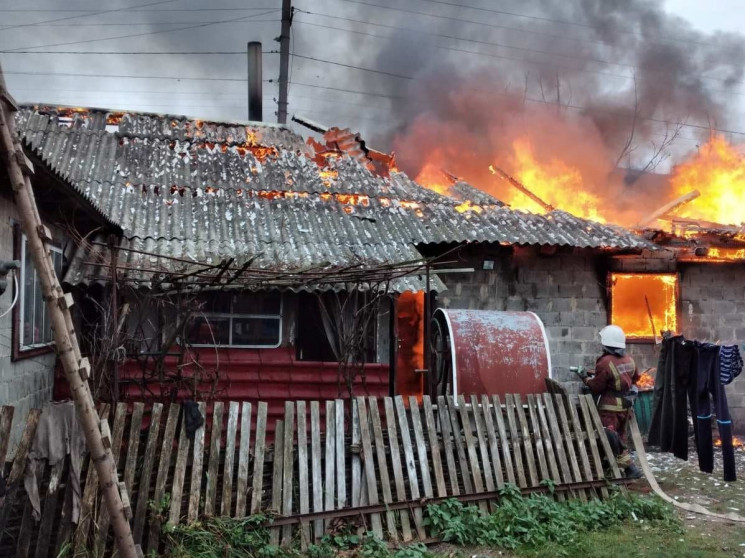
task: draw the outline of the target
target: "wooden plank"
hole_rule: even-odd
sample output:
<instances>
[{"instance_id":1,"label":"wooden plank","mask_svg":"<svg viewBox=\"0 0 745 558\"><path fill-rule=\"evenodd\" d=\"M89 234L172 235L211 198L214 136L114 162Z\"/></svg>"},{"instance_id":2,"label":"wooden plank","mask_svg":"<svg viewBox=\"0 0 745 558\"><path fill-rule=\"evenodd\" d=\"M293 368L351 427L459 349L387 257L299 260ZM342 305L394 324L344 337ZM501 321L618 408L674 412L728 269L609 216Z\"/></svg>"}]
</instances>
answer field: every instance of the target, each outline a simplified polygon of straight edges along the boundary
<instances>
[{"instance_id":1,"label":"wooden plank","mask_svg":"<svg viewBox=\"0 0 745 558\"><path fill-rule=\"evenodd\" d=\"M111 479L99 479L99 483L103 484L108 481L117 482L119 477L117 471L127 413L127 403L118 403L115 412L113 427L111 452L115 469L112 473L116 477ZM97 522L98 530L95 547L98 555L102 555L105 551L108 534L110 519L107 507L104 505L100 507L99 517Z\"/></svg>"},{"instance_id":2,"label":"wooden plank","mask_svg":"<svg viewBox=\"0 0 745 558\"><path fill-rule=\"evenodd\" d=\"M150 415L150 422L141 472L139 479L138 495L135 510L135 515L133 525L133 536L136 544L141 544L142 542L145 520L148 508L147 504L150 499L150 489L160 427L161 418L163 407L162 403L154 403Z\"/></svg>"},{"instance_id":3,"label":"wooden plank","mask_svg":"<svg viewBox=\"0 0 745 558\"><path fill-rule=\"evenodd\" d=\"M266 402L259 402L258 406L254 449L254 467L253 471L250 514L256 514L261 513L262 508L263 490L263 482L264 464L266 452L266 441L267 419L268 406Z\"/></svg>"},{"instance_id":4,"label":"wooden plank","mask_svg":"<svg viewBox=\"0 0 745 558\"><path fill-rule=\"evenodd\" d=\"M299 514L305 514L310 513L309 484L307 423L306 405L305 401L297 401L297 434L298 474ZM307 550L310 543L310 535L307 521L301 521L300 526L300 538L301 550Z\"/></svg>"},{"instance_id":5,"label":"wooden plank","mask_svg":"<svg viewBox=\"0 0 745 558\"><path fill-rule=\"evenodd\" d=\"M226 430L226 439L222 490L221 513L223 517L231 517L233 485L234 463L239 413L239 402L230 402L228 410L228 418Z\"/></svg>"},{"instance_id":6,"label":"wooden plank","mask_svg":"<svg viewBox=\"0 0 745 558\"><path fill-rule=\"evenodd\" d=\"M536 461L533 449L533 443L524 409L519 394L514 394L514 401L518 424L519 429L527 463L529 478L530 482L530 486L537 486L539 481L535 465Z\"/></svg>"},{"instance_id":7,"label":"wooden plank","mask_svg":"<svg viewBox=\"0 0 745 558\"><path fill-rule=\"evenodd\" d=\"M24 506L16 547L16 558L27 558L30 554L31 540L35 525L32 508L30 503L27 498Z\"/></svg>"},{"instance_id":8,"label":"wooden plank","mask_svg":"<svg viewBox=\"0 0 745 558\"><path fill-rule=\"evenodd\" d=\"M294 453L295 413L295 407L294 403L289 401L285 403L284 428L283 453L283 462L282 515L286 517L293 515ZM292 536L292 525L285 525L282 530L282 545L286 546L290 544Z\"/></svg>"},{"instance_id":9,"label":"wooden plank","mask_svg":"<svg viewBox=\"0 0 745 558\"><path fill-rule=\"evenodd\" d=\"M486 436L486 432L483 415L484 409L481 408L477 397L472 394L471 401L472 413L477 434L477 443L482 465L482 470L484 477L485 486L488 491L495 491L494 477L492 473L491 461L489 455L489 449Z\"/></svg>"},{"instance_id":10,"label":"wooden plank","mask_svg":"<svg viewBox=\"0 0 745 558\"><path fill-rule=\"evenodd\" d=\"M38 532L36 536L36 543L35 558L45 558L49 553L49 548L57 507L60 480L63 472L65 461L64 459L51 469L48 488L46 494L41 500L42 509Z\"/></svg>"},{"instance_id":11,"label":"wooden plank","mask_svg":"<svg viewBox=\"0 0 745 558\"><path fill-rule=\"evenodd\" d=\"M334 489L335 481L335 403L332 401L326 401L326 408L325 457L325 481L324 485L325 503L325 511L333 510L335 505L335 493Z\"/></svg>"},{"instance_id":12,"label":"wooden plank","mask_svg":"<svg viewBox=\"0 0 745 558\"><path fill-rule=\"evenodd\" d=\"M425 497L432 498L434 495L429 468L429 463L426 445L417 398L414 396L410 396L409 401L409 410L414 433L414 441L420 468L422 483L422 487Z\"/></svg>"},{"instance_id":13,"label":"wooden plank","mask_svg":"<svg viewBox=\"0 0 745 558\"><path fill-rule=\"evenodd\" d=\"M517 484L515 470L510 449L510 443L507 435L501 402L498 395L493 395L493 404L494 416L502 452L506 477L509 484Z\"/></svg>"},{"instance_id":14,"label":"wooden plank","mask_svg":"<svg viewBox=\"0 0 745 558\"><path fill-rule=\"evenodd\" d=\"M3 406L0 410L0 467L2 467L4 472L7 455L13 418L15 409L13 406Z\"/></svg>"},{"instance_id":15,"label":"wooden plank","mask_svg":"<svg viewBox=\"0 0 745 558\"><path fill-rule=\"evenodd\" d=\"M537 414L536 403L534 394L528 394L526 398L531 429L538 461L539 473L539 479L541 482L545 480L551 480L551 476L547 465L541 429Z\"/></svg>"},{"instance_id":16,"label":"wooden plank","mask_svg":"<svg viewBox=\"0 0 745 558\"><path fill-rule=\"evenodd\" d=\"M458 419L458 411L456 407L455 402L452 396L447 396L448 410L451 423L454 444L460 468L462 481L464 486L464 490L466 494L470 494L474 493L474 489L465 449L464 444L464 437L460 423Z\"/></svg>"},{"instance_id":17,"label":"wooden plank","mask_svg":"<svg viewBox=\"0 0 745 558\"><path fill-rule=\"evenodd\" d=\"M438 497L447 497L447 488L444 477L440 451L440 446L435 423L433 407L431 399L427 394L422 397L425 421L429 442L432 466L434 474Z\"/></svg>"},{"instance_id":18,"label":"wooden plank","mask_svg":"<svg viewBox=\"0 0 745 558\"><path fill-rule=\"evenodd\" d=\"M549 430L552 438L553 446L558 457L559 467L561 474L564 483L571 483L573 480L564 448L564 444L553 404L552 394L544 393L543 400ZM571 497L577 497L577 491L570 491Z\"/></svg>"},{"instance_id":19,"label":"wooden plank","mask_svg":"<svg viewBox=\"0 0 745 558\"><path fill-rule=\"evenodd\" d=\"M313 512L319 512L323 511L322 459L321 440L321 435L320 406L318 401L311 401L311 451L312 473L313 507ZM323 536L323 520L315 520L313 530L313 538L314 542L318 542Z\"/></svg>"},{"instance_id":20,"label":"wooden plank","mask_svg":"<svg viewBox=\"0 0 745 558\"><path fill-rule=\"evenodd\" d=\"M600 480L605 478L602 462L598 448L594 426L587 405L587 399L578 396L577 399L584 422L584 429L590 448L590 453L594 465L595 473L595 479ZM600 490L602 498L607 498L610 494L604 485Z\"/></svg>"},{"instance_id":21,"label":"wooden plank","mask_svg":"<svg viewBox=\"0 0 745 558\"><path fill-rule=\"evenodd\" d=\"M407 500L405 485L398 441L398 435L393 401L389 396L384 399L384 404L390 451L397 501L402 502ZM401 510L400 515L402 538L404 542L410 542L413 538L410 525L409 515L406 510Z\"/></svg>"},{"instance_id":22,"label":"wooden plank","mask_svg":"<svg viewBox=\"0 0 745 558\"><path fill-rule=\"evenodd\" d=\"M369 403L370 421L372 428L374 441L383 500L384 504L392 504L393 500L386 456L386 448L383 436L382 427L379 410L378 401L376 397L369 397L368 401ZM395 515L393 511L388 511L386 514L386 525L389 536L392 541L398 541L398 532L397 532Z\"/></svg>"},{"instance_id":23,"label":"wooden plank","mask_svg":"<svg viewBox=\"0 0 745 558\"><path fill-rule=\"evenodd\" d=\"M442 433L443 446L450 485L450 495L455 496L460 494L457 468L455 460L452 435L451 419L444 396L438 396L438 403L437 407L440 426Z\"/></svg>"},{"instance_id":24,"label":"wooden plank","mask_svg":"<svg viewBox=\"0 0 745 558\"><path fill-rule=\"evenodd\" d=\"M127 453L123 480L129 494L133 494L133 488L139 449L142 426L142 421L144 410L144 403L140 402L136 402L133 406L133 410L131 418Z\"/></svg>"},{"instance_id":25,"label":"wooden plank","mask_svg":"<svg viewBox=\"0 0 745 558\"><path fill-rule=\"evenodd\" d=\"M473 436L472 426L464 396L460 395L458 399L458 406L461 419L463 435L466 443L466 447L473 481L473 485L476 493L480 493L484 491L484 485L476 447L476 441ZM484 512L488 512L488 504L484 501L480 501L478 505Z\"/></svg>"},{"instance_id":26,"label":"wooden plank","mask_svg":"<svg viewBox=\"0 0 745 558\"><path fill-rule=\"evenodd\" d=\"M344 401L338 398L335 402L335 433L336 437L335 441L336 469L336 487L337 509L341 509L347 506L346 481L345 446L345 429L344 420L345 416Z\"/></svg>"},{"instance_id":27,"label":"wooden plank","mask_svg":"<svg viewBox=\"0 0 745 558\"><path fill-rule=\"evenodd\" d=\"M591 395L588 394L579 396L585 398L589 415L596 432L602 449L610 466L612 474L614 478L622 478L623 476L618 466L603 426L598 412Z\"/></svg>"},{"instance_id":28,"label":"wooden plank","mask_svg":"<svg viewBox=\"0 0 745 558\"><path fill-rule=\"evenodd\" d=\"M95 467L89 460L85 485L80 505L81 507L78 525L75 531L73 548L76 555L82 552L82 550L88 547L91 527L93 520L94 507L98 490L98 479ZM100 410L99 416L107 425L110 411L110 404L105 404Z\"/></svg>"},{"instance_id":29,"label":"wooden plank","mask_svg":"<svg viewBox=\"0 0 745 558\"><path fill-rule=\"evenodd\" d=\"M205 419L202 425L196 430L193 441L193 451L189 500L187 515L187 521L191 523L197 520L199 516L199 508L200 500L204 494L202 489L205 434L207 426L205 411L207 407L203 401L198 403L199 412Z\"/></svg>"},{"instance_id":30,"label":"wooden plank","mask_svg":"<svg viewBox=\"0 0 745 558\"><path fill-rule=\"evenodd\" d=\"M352 492L351 497L352 507L359 507L362 499L362 473L361 446L361 435L359 421L359 412L356 401L351 399L352 410L351 457L352 464L351 479L351 488Z\"/></svg>"},{"instance_id":31,"label":"wooden plank","mask_svg":"<svg viewBox=\"0 0 745 558\"><path fill-rule=\"evenodd\" d=\"M568 412L574 439L578 452L582 472L582 476L585 481L593 481L593 476L585 443L587 437L581 426L576 406L576 402L570 398L567 398L568 406ZM596 496L596 492L591 489L586 490L590 496Z\"/></svg>"},{"instance_id":32,"label":"wooden plank","mask_svg":"<svg viewBox=\"0 0 745 558\"><path fill-rule=\"evenodd\" d=\"M248 479L250 455L250 442L252 411L252 406L250 402L243 402L241 406L240 427L240 436L238 466L238 472L236 488L236 505L234 517L240 518L246 516L246 509L248 498Z\"/></svg>"},{"instance_id":33,"label":"wooden plank","mask_svg":"<svg viewBox=\"0 0 745 558\"><path fill-rule=\"evenodd\" d=\"M186 467L190 445L190 441L186 434L185 413L181 412L181 426L178 445L177 457L173 477L173 482L171 488L171 503L168 522L171 526L175 526L180 522L181 514L183 486L186 474Z\"/></svg>"},{"instance_id":34,"label":"wooden plank","mask_svg":"<svg viewBox=\"0 0 745 558\"><path fill-rule=\"evenodd\" d=\"M359 414L361 438L363 450L365 475L367 484L368 496L368 501L370 505L375 505L379 504L379 495L377 485L377 479L375 469L374 455L372 447L370 428L366 406L364 397L356 397ZM382 540L383 534L380 514L375 513L371 515L372 532Z\"/></svg>"},{"instance_id":35,"label":"wooden plank","mask_svg":"<svg viewBox=\"0 0 745 558\"><path fill-rule=\"evenodd\" d=\"M67 548L71 540L73 527L72 520L73 489L71 482L65 482L62 500L61 512L57 532L56 541L52 550L55 556L59 556L63 548Z\"/></svg>"},{"instance_id":36,"label":"wooden plank","mask_svg":"<svg viewBox=\"0 0 745 558\"><path fill-rule=\"evenodd\" d=\"M525 487L529 484L526 477L523 462L522 444L517 429L515 413L514 398L512 394L505 394L505 407L510 437L510 442L513 452L513 459L519 487Z\"/></svg>"},{"instance_id":37,"label":"wooden plank","mask_svg":"<svg viewBox=\"0 0 745 558\"><path fill-rule=\"evenodd\" d=\"M210 452L208 465L207 478L204 507L204 516L209 517L214 516L218 508L216 500L221 449L221 439L224 408L224 403L220 401L216 401L213 406L212 427L210 438Z\"/></svg>"},{"instance_id":38,"label":"wooden plank","mask_svg":"<svg viewBox=\"0 0 745 558\"><path fill-rule=\"evenodd\" d=\"M575 482L581 482L582 476L576 452L568 422L565 407L565 398L563 395L555 394L554 397L557 416L559 420L559 424L565 443L570 466ZM580 491L581 496L585 495L585 491Z\"/></svg>"},{"instance_id":39,"label":"wooden plank","mask_svg":"<svg viewBox=\"0 0 745 558\"><path fill-rule=\"evenodd\" d=\"M273 464L272 485L271 504L270 513L280 515L282 508L283 468L284 448L283 450L284 434L284 423L281 419L275 422L275 440L273 448ZM270 529L270 544L274 546L278 546L280 541L280 535L281 527L274 527Z\"/></svg>"},{"instance_id":40,"label":"wooden plank","mask_svg":"<svg viewBox=\"0 0 745 558\"><path fill-rule=\"evenodd\" d=\"M495 479L496 488L501 489L504 485L504 478L502 468L502 461L500 455L496 432L494 424L492 405L487 395L483 394L481 399L484 421L489 447L492 465L492 469Z\"/></svg>"},{"instance_id":41,"label":"wooden plank","mask_svg":"<svg viewBox=\"0 0 745 558\"><path fill-rule=\"evenodd\" d=\"M563 483L560 471L558 454L554 448L542 396L537 394L534 399L540 425L541 437L544 445L547 458L547 463L551 478L557 485ZM564 493L558 493L558 500L563 502L566 498Z\"/></svg>"},{"instance_id":42,"label":"wooden plank","mask_svg":"<svg viewBox=\"0 0 745 558\"><path fill-rule=\"evenodd\" d=\"M417 500L421 497L414 458L409 426L402 396L396 396L394 400L397 413L402 445L404 453L404 461L407 472L411 497L412 500ZM414 521L416 530L420 539L426 539L423 520L422 508L414 507Z\"/></svg>"},{"instance_id":43,"label":"wooden plank","mask_svg":"<svg viewBox=\"0 0 745 558\"><path fill-rule=\"evenodd\" d=\"M157 510L161 510L161 504L167 491L166 486L167 479L171 463L171 457L173 450L173 446L180 409L180 405L174 403L170 404L165 429L163 434L162 443L158 464L158 468L153 496L153 501ZM161 519L151 510L150 528L147 547L148 551L154 551L157 555L160 535Z\"/></svg>"}]
</instances>

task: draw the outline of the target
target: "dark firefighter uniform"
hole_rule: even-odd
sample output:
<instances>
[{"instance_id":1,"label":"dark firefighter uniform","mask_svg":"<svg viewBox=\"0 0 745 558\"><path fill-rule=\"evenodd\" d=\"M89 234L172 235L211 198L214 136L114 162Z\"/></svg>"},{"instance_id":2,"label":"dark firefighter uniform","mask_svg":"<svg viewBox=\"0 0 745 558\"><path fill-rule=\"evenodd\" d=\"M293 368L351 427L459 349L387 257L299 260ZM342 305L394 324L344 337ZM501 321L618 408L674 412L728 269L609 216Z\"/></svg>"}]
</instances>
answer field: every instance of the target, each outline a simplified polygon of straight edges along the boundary
<instances>
[{"instance_id":1,"label":"dark firefighter uniform","mask_svg":"<svg viewBox=\"0 0 745 558\"><path fill-rule=\"evenodd\" d=\"M616 433L625 446L626 428L629 417L629 403L624 404L623 394L628 391L639 378L639 374L634 360L629 355L619 356L607 352L596 361L595 375L588 378L585 382L593 393L600 396L598 407L599 414L604 427ZM632 458L626 449L617 458L618 466L625 468L632 464Z\"/></svg>"}]
</instances>

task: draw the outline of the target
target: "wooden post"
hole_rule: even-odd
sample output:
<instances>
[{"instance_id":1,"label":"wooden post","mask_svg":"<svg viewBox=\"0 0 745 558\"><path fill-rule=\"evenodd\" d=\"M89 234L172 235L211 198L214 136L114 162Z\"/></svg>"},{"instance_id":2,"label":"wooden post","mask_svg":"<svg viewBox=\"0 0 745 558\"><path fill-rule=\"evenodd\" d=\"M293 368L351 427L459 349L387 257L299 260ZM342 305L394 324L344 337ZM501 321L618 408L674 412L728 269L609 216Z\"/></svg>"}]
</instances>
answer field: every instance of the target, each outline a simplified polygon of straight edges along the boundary
<instances>
[{"instance_id":1,"label":"wooden post","mask_svg":"<svg viewBox=\"0 0 745 558\"><path fill-rule=\"evenodd\" d=\"M6 164L22 228L26 236L32 259L38 274L54 336L55 346L66 375L75 404L80 425L84 433L91 460L95 465L104 498L110 517L119 554L122 558L136 558L138 554L124 509L118 486L116 469L110 452L106 451L99 428L100 420L87 382L83 381L79 373L80 365L79 349L74 331L68 326L71 322L68 308L57 300L63 296L46 243L49 239L49 232L42 224L35 201L29 176L33 173L33 168L23 153L19 138L16 133L13 115L15 108L6 89L1 66L0 68L0 152L6 153Z\"/></svg>"},{"instance_id":2,"label":"wooden post","mask_svg":"<svg viewBox=\"0 0 745 558\"><path fill-rule=\"evenodd\" d=\"M287 122L288 90L290 31L293 14L293 9L291 4L291 0L282 0L282 12L281 31L279 39L280 45L279 97L278 102L278 124L284 124Z\"/></svg>"}]
</instances>

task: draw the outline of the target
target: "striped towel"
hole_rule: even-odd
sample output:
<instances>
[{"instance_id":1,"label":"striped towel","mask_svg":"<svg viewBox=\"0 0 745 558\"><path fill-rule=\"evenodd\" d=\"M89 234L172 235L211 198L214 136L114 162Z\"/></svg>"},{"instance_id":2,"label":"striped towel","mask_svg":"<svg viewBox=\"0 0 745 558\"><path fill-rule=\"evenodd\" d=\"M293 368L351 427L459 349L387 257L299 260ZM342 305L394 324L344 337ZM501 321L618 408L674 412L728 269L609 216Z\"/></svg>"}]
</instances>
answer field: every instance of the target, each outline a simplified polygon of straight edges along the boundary
<instances>
[{"instance_id":1,"label":"striped towel","mask_svg":"<svg viewBox=\"0 0 745 558\"><path fill-rule=\"evenodd\" d=\"M722 385L730 384L742 372L743 366L743 360L738 345L724 345L720 347L720 381Z\"/></svg>"}]
</instances>

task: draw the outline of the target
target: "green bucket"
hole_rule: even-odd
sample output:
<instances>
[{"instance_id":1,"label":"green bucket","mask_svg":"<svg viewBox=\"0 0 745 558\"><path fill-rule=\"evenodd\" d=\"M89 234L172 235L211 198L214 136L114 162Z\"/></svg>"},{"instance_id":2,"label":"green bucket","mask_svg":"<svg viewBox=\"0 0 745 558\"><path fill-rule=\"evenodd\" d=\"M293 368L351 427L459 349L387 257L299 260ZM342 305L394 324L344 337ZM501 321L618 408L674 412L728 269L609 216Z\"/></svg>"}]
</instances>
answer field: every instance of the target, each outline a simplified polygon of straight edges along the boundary
<instances>
[{"instance_id":1,"label":"green bucket","mask_svg":"<svg viewBox=\"0 0 745 558\"><path fill-rule=\"evenodd\" d=\"M649 390L639 392L633 406L639 428L642 435L645 436L648 434L652 418L654 394L654 390Z\"/></svg>"}]
</instances>

